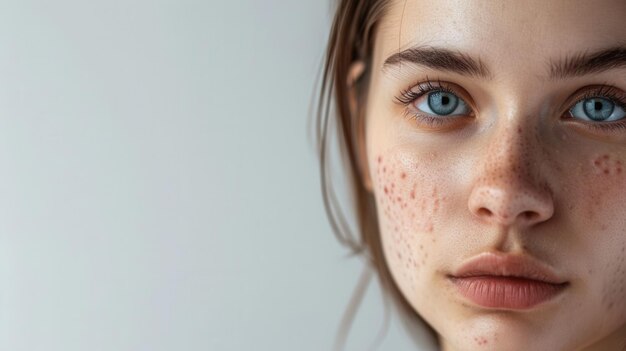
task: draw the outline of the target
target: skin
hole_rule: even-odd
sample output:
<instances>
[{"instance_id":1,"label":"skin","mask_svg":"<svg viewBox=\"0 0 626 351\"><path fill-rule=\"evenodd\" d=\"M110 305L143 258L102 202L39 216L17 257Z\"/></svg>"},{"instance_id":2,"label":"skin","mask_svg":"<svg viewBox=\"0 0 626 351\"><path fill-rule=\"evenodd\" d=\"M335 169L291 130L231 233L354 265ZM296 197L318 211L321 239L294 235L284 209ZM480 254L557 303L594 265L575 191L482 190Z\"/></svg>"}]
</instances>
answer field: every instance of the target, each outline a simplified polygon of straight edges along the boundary
<instances>
[{"instance_id":1,"label":"skin","mask_svg":"<svg viewBox=\"0 0 626 351\"><path fill-rule=\"evenodd\" d=\"M415 310L437 331L443 350L626 350L626 177L626 130L606 131L594 130L578 120L565 120L561 117L575 104L578 90L597 84L609 85L626 95L626 67L564 80L548 80L546 61L567 55L626 43L626 1L438 1L436 7L423 0L393 2L376 33L369 90L365 111L366 125L362 157L366 186L375 195L385 256L397 285ZM503 310L482 308L463 299L445 276L473 257L485 251L530 256L550 266L556 274L571 284L562 295L529 310ZM449 83L473 112L442 127L431 127L405 116L406 107L393 101L402 92L427 78ZM493 78L488 80L408 64L388 70L382 66L387 56L414 45L428 45L457 50L479 58L491 71ZM358 76L362 63L354 63L352 73Z\"/></svg>"}]
</instances>

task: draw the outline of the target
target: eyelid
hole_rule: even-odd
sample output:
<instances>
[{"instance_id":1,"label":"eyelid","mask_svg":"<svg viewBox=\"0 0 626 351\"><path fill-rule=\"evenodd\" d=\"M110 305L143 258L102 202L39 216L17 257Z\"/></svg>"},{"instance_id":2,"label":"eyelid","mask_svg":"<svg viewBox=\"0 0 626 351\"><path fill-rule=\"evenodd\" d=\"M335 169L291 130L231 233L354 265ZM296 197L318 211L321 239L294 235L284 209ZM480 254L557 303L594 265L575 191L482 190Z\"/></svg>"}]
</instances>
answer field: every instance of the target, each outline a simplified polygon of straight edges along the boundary
<instances>
[{"instance_id":1,"label":"eyelid","mask_svg":"<svg viewBox=\"0 0 626 351\"><path fill-rule=\"evenodd\" d=\"M596 97L599 98L607 98L616 103L617 105L626 110L626 94L620 89L610 85L604 84L600 84L596 85L592 85L581 88L572 94L572 98L567 100L574 102L567 102L566 105L567 112L577 104L587 99Z\"/></svg>"}]
</instances>

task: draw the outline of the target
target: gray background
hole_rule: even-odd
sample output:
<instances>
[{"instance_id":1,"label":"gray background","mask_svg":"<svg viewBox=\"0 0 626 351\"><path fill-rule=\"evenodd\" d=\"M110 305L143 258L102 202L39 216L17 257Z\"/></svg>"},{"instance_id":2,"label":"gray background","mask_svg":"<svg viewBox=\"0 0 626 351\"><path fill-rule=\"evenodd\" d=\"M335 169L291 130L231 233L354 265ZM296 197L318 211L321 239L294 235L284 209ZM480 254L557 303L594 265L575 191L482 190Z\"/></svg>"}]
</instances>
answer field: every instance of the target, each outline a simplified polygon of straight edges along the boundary
<instances>
[{"instance_id":1,"label":"gray background","mask_svg":"<svg viewBox=\"0 0 626 351\"><path fill-rule=\"evenodd\" d=\"M314 148L307 134L307 115L330 21L330 4L325 1L127 1L23 1L1 2L0 8L0 350L330 350L342 315L362 268L359 259L348 259L331 232L322 207ZM347 350L366 350L382 324L383 310L378 287L372 285L352 330ZM412 345L395 318L380 350L409 350Z\"/></svg>"}]
</instances>

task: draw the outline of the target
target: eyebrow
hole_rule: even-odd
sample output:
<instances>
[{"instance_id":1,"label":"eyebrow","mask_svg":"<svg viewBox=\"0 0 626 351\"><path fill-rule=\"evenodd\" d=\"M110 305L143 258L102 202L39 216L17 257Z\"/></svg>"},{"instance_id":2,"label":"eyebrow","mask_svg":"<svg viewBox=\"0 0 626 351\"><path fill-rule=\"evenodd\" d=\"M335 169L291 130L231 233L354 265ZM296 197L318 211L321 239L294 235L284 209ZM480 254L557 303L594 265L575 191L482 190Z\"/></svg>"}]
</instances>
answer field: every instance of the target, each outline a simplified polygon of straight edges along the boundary
<instances>
[{"instance_id":1,"label":"eyebrow","mask_svg":"<svg viewBox=\"0 0 626 351\"><path fill-rule=\"evenodd\" d=\"M446 71L489 80L493 77L491 71L481 60L464 53L443 48L433 47L416 46L394 54L386 59L383 66L384 69L400 65L404 63L411 63L442 71ZM614 69L626 67L626 47L616 46L593 52L583 52L574 54L558 60L548 60L549 79L563 79L582 76L593 73L598 73Z\"/></svg>"},{"instance_id":2,"label":"eyebrow","mask_svg":"<svg viewBox=\"0 0 626 351\"><path fill-rule=\"evenodd\" d=\"M383 67L388 68L394 66L399 66L404 63L410 63L419 65L442 71L447 71L479 78L490 79L492 75L487 68L481 61L461 52L442 48L417 46L405 50L392 55L385 60Z\"/></svg>"},{"instance_id":3,"label":"eyebrow","mask_svg":"<svg viewBox=\"0 0 626 351\"><path fill-rule=\"evenodd\" d=\"M607 71L613 69L626 67L626 47L622 47L618 46L594 52L584 52L567 57L559 61L552 61L549 63L550 69L550 79L562 79Z\"/></svg>"}]
</instances>

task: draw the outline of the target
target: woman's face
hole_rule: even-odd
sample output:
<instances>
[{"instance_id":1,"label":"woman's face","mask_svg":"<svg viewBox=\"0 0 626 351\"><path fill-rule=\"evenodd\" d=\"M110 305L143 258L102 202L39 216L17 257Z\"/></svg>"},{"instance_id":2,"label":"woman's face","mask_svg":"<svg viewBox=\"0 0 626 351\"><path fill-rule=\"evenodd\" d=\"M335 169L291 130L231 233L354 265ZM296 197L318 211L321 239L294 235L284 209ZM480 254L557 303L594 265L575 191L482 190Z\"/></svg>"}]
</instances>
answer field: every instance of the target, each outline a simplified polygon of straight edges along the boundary
<instances>
[{"instance_id":1,"label":"woman's face","mask_svg":"<svg viewBox=\"0 0 626 351\"><path fill-rule=\"evenodd\" d=\"M622 0L582 1L438 1L436 5L426 0L394 1L377 29L366 115L367 184L375 194L385 256L395 280L412 307L439 333L445 350L622 350L626 345L626 29L626 3ZM460 268L476 257L500 258L489 266L461 277ZM538 274L537 265L552 273L552 278L515 279L502 276Z\"/></svg>"}]
</instances>

